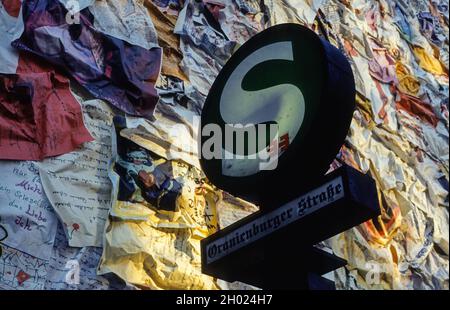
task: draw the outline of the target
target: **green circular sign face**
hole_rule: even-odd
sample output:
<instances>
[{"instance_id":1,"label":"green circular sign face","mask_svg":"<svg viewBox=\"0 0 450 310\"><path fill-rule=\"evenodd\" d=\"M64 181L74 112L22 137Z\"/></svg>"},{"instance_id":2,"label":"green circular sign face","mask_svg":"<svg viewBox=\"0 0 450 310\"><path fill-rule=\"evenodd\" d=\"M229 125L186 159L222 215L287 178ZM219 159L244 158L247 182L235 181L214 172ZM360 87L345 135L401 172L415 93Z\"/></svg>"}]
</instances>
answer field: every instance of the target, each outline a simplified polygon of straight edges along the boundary
<instances>
[{"instance_id":1,"label":"green circular sign face","mask_svg":"<svg viewBox=\"0 0 450 310\"><path fill-rule=\"evenodd\" d=\"M233 194L266 205L281 199L289 199L304 185L325 173L344 140L350 124L354 107L355 89L352 71L346 59L339 51L307 28L296 24L282 24L270 28L254 36L233 55L223 68L214 83L205 102L201 117L200 162L206 175L216 186Z\"/></svg>"}]
</instances>

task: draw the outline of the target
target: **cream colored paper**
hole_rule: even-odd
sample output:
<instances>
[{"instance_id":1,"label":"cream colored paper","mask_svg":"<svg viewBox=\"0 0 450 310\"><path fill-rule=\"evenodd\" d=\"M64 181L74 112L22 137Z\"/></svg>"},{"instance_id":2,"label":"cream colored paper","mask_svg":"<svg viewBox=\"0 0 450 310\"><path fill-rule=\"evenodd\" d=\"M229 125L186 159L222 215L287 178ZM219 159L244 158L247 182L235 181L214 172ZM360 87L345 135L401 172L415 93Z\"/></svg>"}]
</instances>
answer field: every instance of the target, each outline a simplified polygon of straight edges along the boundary
<instances>
[{"instance_id":1,"label":"cream colored paper","mask_svg":"<svg viewBox=\"0 0 450 310\"><path fill-rule=\"evenodd\" d=\"M105 102L98 100L81 101L82 105L85 124L95 140L84 144L80 149L63 155L47 159L38 164L44 189L51 203L63 224L67 237L70 246L82 247L87 246L101 246L104 227L111 204L110 198L111 194L111 183L108 177L108 169L111 156L111 137L113 112Z\"/></svg>"}]
</instances>

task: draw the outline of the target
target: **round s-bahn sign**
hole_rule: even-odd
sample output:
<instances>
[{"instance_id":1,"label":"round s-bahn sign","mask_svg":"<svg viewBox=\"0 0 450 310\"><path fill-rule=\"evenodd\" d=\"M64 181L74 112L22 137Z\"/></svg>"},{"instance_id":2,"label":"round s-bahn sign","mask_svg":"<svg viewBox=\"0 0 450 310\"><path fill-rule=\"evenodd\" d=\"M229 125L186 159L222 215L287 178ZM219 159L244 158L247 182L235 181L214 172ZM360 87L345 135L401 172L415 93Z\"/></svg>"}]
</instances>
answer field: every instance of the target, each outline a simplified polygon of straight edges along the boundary
<instances>
[{"instance_id":1,"label":"round s-bahn sign","mask_svg":"<svg viewBox=\"0 0 450 310\"><path fill-rule=\"evenodd\" d=\"M254 36L236 51L223 68L214 82L208 95L201 116L200 151L200 163L208 179L218 187L235 195L252 200L268 208L272 201L288 200L295 195L299 188L324 174L343 143L349 128L355 104L355 86L351 68L345 56L337 49L307 28L297 24L282 24L269 28Z\"/></svg>"}]
</instances>

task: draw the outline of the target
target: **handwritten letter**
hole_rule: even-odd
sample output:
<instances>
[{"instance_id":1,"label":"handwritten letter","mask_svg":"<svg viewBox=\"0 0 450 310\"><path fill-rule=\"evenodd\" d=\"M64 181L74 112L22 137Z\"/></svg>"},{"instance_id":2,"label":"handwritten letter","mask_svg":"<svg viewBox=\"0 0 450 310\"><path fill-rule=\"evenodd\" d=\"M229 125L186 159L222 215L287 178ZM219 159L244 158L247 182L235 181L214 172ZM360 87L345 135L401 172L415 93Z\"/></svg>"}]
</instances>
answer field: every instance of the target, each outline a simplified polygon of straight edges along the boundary
<instances>
[{"instance_id":1,"label":"handwritten letter","mask_svg":"<svg viewBox=\"0 0 450 310\"><path fill-rule=\"evenodd\" d=\"M60 156L47 159L39 164L43 187L51 203L62 220L70 246L78 247L91 246L101 246L103 231L110 205L111 185L108 175L108 164L111 157L111 126L113 113L106 103L99 100L91 100L82 103L85 123L95 140L84 144L77 150Z\"/></svg>"},{"instance_id":2,"label":"handwritten letter","mask_svg":"<svg viewBox=\"0 0 450 310\"><path fill-rule=\"evenodd\" d=\"M0 185L0 209L1 225L6 229L8 236L2 243L26 253L41 259L48 259L52 248L57 226L57 219L50 204L44 194L40 180L37 166L34 162L24 161L0 161L0 178L2 182Z\"/></svg>"}]
</instances>

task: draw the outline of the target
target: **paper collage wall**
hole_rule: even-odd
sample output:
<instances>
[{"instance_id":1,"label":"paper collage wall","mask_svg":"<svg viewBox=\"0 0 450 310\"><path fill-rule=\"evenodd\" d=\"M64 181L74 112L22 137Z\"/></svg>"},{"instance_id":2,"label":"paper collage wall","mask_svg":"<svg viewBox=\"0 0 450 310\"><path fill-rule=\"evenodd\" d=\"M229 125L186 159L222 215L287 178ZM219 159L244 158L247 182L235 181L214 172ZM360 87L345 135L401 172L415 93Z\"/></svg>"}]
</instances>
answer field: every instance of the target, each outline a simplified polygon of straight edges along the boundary
<instances>
[{"instance_id":1,"label":"paper collage wall","mask_svg":"<svg viewBox=\"0 0 450 310\"><path fill-rule=\"evenodd\" d=\"M357 86L357 105L349 134L331 169L346 163L376 179L382 210L381 216L318 244L348 261L348 265L333 273L337 289L449 289L449 99L449 36L448 1L436 0L149 0L0 0L0 214L0 289L254 289L242 283L228 283L201 274L200 239L257 210L256 206L217 189L206 179L199 166L196 142L198 119L210 87L221 68L237 48L255 34L273 25L288 22L306 25L344 52L352 66Z\"/></svg>"}]
</instances>

